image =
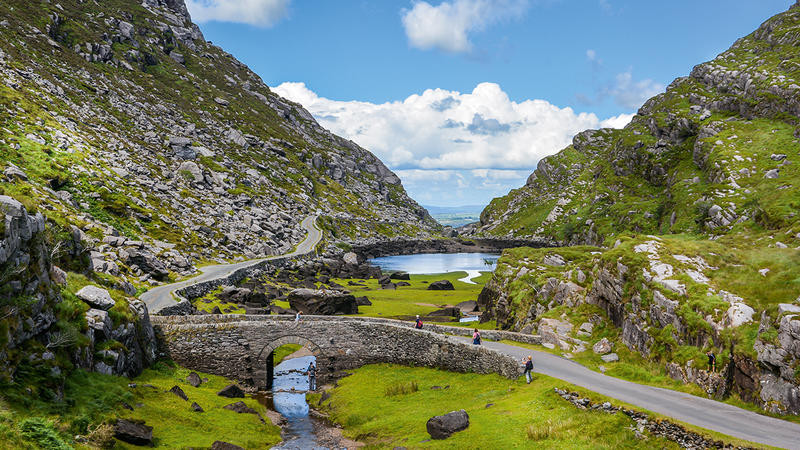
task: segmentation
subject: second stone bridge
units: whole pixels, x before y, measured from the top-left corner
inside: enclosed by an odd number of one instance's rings
[[[322,382],[365,364],[384,363],[431,367],[457,372],[496,373],[512,379],[521,373],[520,363],[509,356],[483,347],[464,343],[445,335],[426,330],[416,330],[403,323],[389,320],[322,316],[305,316],[301,322],[294,322],[293,317],[283,316],[203,315],[199,316],[152,316],[162,352],[181,366],[191,369],[227,377],[236,380],[252,389],[265,390],[271,388],[273,351],[284,344],[299,344],[308,346],[317,358],[318,377]]]

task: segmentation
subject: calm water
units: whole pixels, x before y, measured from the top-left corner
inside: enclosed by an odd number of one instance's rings
[[[413,274],[435,274],[460,271],[472,272],[483,271],[493,271],[499,255],[487,253],[432,253],[426,254],[404,255],[381,257],[368,260],[372,264],[378,266],[384,271],[403,271]],[[485,264],[487,259],[492,264]]]
[[[305,373],[309,365],[313,361],[316,367],[316,358],[312,356],[305,356],[284,361],[274,368],[274,376],[272,402],[274,409],[286,418],[288,423],[283,432],[284,442],[272,449],[315,449],[322,448],[317,445],[314,424],[309,415],[309,406],[305,398],[305,393],[309,388],[309,378]],[[291,392],[292,389],[300,392]]]

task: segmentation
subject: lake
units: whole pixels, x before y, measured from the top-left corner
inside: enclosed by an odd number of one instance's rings
[[[462,271],[467,272],[468,276],[460,280],[468,283],[472,283],[471,279],[479,275],[480,271],[493,271],[495,267],[499,254],[485,253],[426,253],[422,254],[401,255],[381,257],[370,259],[370,263],[380,267],[382,271],[388,272],[401,271],[411,274],[436,274]],[[487,261],[492,262],[487,265]]]

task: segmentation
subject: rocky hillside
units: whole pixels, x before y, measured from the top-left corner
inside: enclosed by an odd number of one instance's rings
[[[689,77],[678,78],[663,93],[647,101],[629,125],[621,130],[589,130],[575,136],[573,144],[557,154],[541,160],[525,186],[494,200],[482,213],[478,234],[550,237],[566,244],[600,244],[608,237],[625,231],[658,234],[687,232],[717,235],[747,229],[790,230],[797,225],[800,206],[793,199],[800,197],[800,171],[796,161],[800,140],[800,3],[774,17],[713,60],[695,67]]]
[[[494,317],[501,328],[540,333],[551,348],[578,358],[594,358],[614,350],[626,364],[638,360],[656,364],[675,380],[701,385],[706,393],[720,397],[734,393],[773,412],[800,414],[800,235],[800,169],[797,165],[800,154],[800,1],[785,12],[774,17],[712,61],[696,66],[690,76],[675,80],[664,93],[649,100],[624,130],[591,130],[578,134],[570,147],[541,161],[525,186],[495,200],[483,211],[477,233],[543,239],[563,248],[506,250],[479,301],[487,320]],[[717,353],[719,373],[709,370],[705,351]]]
[[[407,196],[398,177],[370,152],[320,127],[305,109],[272,93],[259,77],[225,51],[207,41],[192,21],[182,0],[113,0],[98,2],[82,0],[11,0],[0,3],[0,170],[3,174],[0,192],[22,202],[30,213],[39,213],[63,231],[74,225],[89,248],[94,270],[138,281],[191,273],[196,262],[283,253],[304,237],[299,222],[310,213],[320,213],[330,241],[384,235],[423,235],[437,227],[426,211]],[[336,231],[342,223],[348,224],[344,232]]]

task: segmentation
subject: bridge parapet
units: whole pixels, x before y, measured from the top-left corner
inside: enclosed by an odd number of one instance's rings
[[[511,379],[520,375],[520,362],[504,354],[481,346],[475,346],[429,330],[417,330],[402,322],[382,319],[317,316],[306,316],[299,324],[287,316],[204,315],[200,316],[154,316],[152,320],[158,335],[161,351],[184,367],[232,378],[252,388],[267,389],[267,360],[275,348],[286,343],[309,344],[317,357],[318,377],[322,381],[366,364],[383,363],[433,367],[456,372],[496,373]]]

